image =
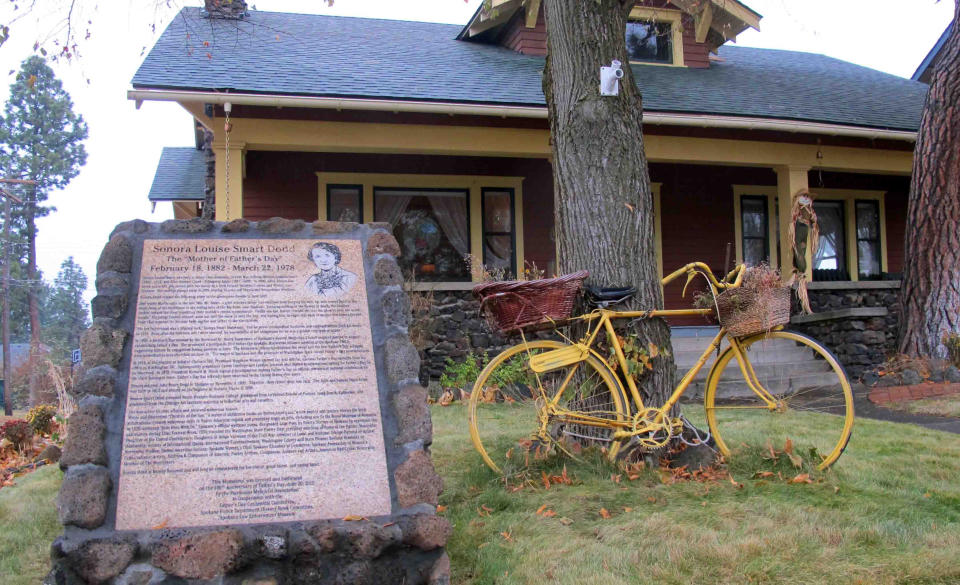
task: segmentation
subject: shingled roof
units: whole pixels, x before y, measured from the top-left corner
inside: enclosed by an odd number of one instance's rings
[[[205,196],[206,160],[205,153],[193,147],[164,147],[158,165],[151,188],[148,195],[148,199],[155,202],[166,201],[203,201]]]
[[[136,89],[221,90],[249,93],[537,106],[546,104],[540,87],[544,58],[526,56],[501,47],[455,40],[461,26],[415,22],[252,11],[243,21],[204,20],[197,8],[186,8],[169,25],[131,81]],[[724,46],[719,49],[720,60],[707,69],[634,65],[634,73],[643,92],[645,110],[795,120],[912,131],[918,129],[926,85],[825,56],[799,52]]]

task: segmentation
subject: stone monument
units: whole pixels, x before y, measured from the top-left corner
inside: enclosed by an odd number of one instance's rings
[[[84,373],[73,391],[80,407],[70,419],[61,465],[65,473],[57,505],[64,532],[52,546],[53,568],[46,581],[52,584],[160,585],[213,583],[227,585],[436,584],[449,583],[449,561],[443,548],[452,528],[434,512],[442,485],[428,453],[432,431],[425,390],[418,385],[419,356],[407,337],[411,309],[395,257],[400,250],[387,225],[304,221],[276,218],[259,222],[237,220],[224,224],[201,219],[122,223],[114,230],[98,262],[92,324],[81,340]]]

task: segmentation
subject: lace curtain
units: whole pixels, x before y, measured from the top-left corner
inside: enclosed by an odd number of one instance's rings
[[[813,268],[817,270],[845,270],[845,249],[842,205],[831,202],[816,202],[815,205],[820,231],[819,247],[814,256]]]

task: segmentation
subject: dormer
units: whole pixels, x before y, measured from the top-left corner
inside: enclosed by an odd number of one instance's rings
[[[734,41],[738,35],[748,28],[759,30],[760,15],[736,0],[641,0],[632,8],[626,32],[628,51],[632,63],[699,68],[708,68],[710,63],[709,53],[716,53],[718,47],[729,41]],[[546,52],[546,29],[540,0],[493,0],[482,4],[458,36],[458,40],[500,45],[527,55],[544,56]]]

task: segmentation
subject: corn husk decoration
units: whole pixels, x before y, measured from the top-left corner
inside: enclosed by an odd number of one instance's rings
[[[801,308],[806,315],[812,313],[806,283],[806,252],[809,248],[815,254],[819,244],[819,229],[817,217],[810,192],[805,189],[799,191],[794,195],[791,208],[791,222],[789,228],[789,239],[793,246],[794,258],[794,265],[789,283],[791,287],[796,282],[796,289]],[[796,233],[798,225],[805,226],[806,236],[801,243],[797,241]]]

